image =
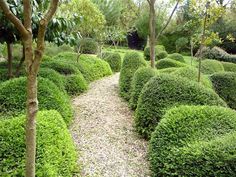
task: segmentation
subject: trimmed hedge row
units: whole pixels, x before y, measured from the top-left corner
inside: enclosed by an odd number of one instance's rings
[[[235,111],[225,108],[212,106],[182,106],[170,110],[166,113],[153,133],[149,146],[149,157],[151,164],[152,177],[165,176],[235,176],[236,172],[235,160],[236,150],[236,115]]]
[[[221,62],[223,66],[225,71],[230,72],[236,72],[236,64],[227,62]]]
[[[56,111],[39,111],[37,118],[37,135],[36,142],[37,140],[36,169],[36,176],[40,177],[49,176],[60,176],[65,177],[72,176],[76,170],[77,160],[77,156],[76,152],[71,135],[67,129],[67,127],[60,114]],[[8,120],[0,120],[0,135],[1,139],[0,144],[0,176],[25,176],[25,150],[26,152],[25,143],[25,116],[22,116]]]
[[[156,67],[157,69],[161,69],[173,67],[183,67],[187,66],[187,65],[181,62],[168,58],[163,58],[165,59],[162,59],[158,61],[157,60]]]
[[[135,125],[138,132],[145,138],[149,139],[151,134],[159,122],[162,117],[169,108],[180,105],[212,105],[227,106],[225,102],[212,90],[205,87],[195,82],[190,81],[187,79],[167,74],[161,74],[152,78],[144,87],[138,101],[138,104],[135,115]]]
[[[121,57],[119,53],[111,52],[106,52],[102,53],[102,54],[101,58],[107,62],[108,62],[113,72],[119,72],[121,68],[122,61]]]
[[[217,72],[221,72],[224,71],[224,68],[222,64],[221,63],[221,62],[214,60],[206,59],[202,61],[201,70],[202,73],[205,74],[212,74]]]
[[[77,95],[82,93],[88,89],[88,87],[87,83],[84,78],[82,74],[76,74],[78,75],[73,75],[65,76],[65,88],[68,94],[71,95]]]
[[[178,53],[175,53],[168,55],[168,58],[181,62],[185,63],[184,57],[180,54]]]

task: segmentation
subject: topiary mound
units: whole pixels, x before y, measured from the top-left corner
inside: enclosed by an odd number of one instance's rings
[[[40,68],[39,75],[41,77],[48,79],[54,83],[61,91],[65,91],[65,85],[64,87],[65,82],[64,84],[65,81],[62,75],[59,74],[59,73],[52,69],[48,68]]]
[[[165,51],[165,47],[162,45],[156,45],[155,48],[155,57],[156,61],[158,59],[162,59],[163,56],[163,58],[167,57],[168,53]],[[148,45],[146,48],[145,46],[144,52],[144,56],[145,60],[149,61],[150,59],[150,48]]]
[[[88,89],[88,87],[87,83],[82,74],[79,74],[75,75],[70,75],[65,77],[65,86],[66,90],[69,95],[77,95],[82,93]]]
[[[187,66],[187,65],[181,62],[179,62],[175,60],[167,58],[163,59],[162,59],[158,61],[157,60],[156,67],[157,69],[161,69],[173,67],[183,67]]]
[[[226,101],[226,102],[231,108],[236,109],[236,73],[232,72],[223,72],[219,73],[216,73],[212,75],[211,76],[211,81],[212,79],[214,89],[219,96]]]
[[[75,171],[76,167],[77,156],[73,141],[64,121],[61,116],[57,111],[42,111],[38,113],[37,120],[37,139],[36,170],[36,176],[40,177],[47,176],[60,176],[65,177],[72,176]],[[0,144],[0,159],[1,157],[0,166],[0,176],[25,176],[25,150],[26,152],[25,143],[25,116],[22,116],[8,120],[0,120],[0,135],[1,139]]]
[[[151,163],[152,177],[163,176],[196,176],[200,177],[205,176],[235,176],[236,172],[235,160],[236,152],[236,112],[226,108],[211,106],[182,106],[180,107],[169,110],[156,128],[152,136],[149,146],[149,158]]]
[[[175,69],[177,70],[171,73],[172,74],[179,77],[183,77],[189,79],[191,81],[199,82],[198,81],[198,70],[196,68],[192,67],[182,67],[177,69]],[[201,78],[200,83],[206,87],[211,88],[212,88],[212,83],[209,77],[204,75],[201,75]]]
[[[96,54],[98,49],[98,44],[94,39],[90,38],[82,38],[84,39],[80,39],[78,45],[78,50],[80,50],[80,53],[87,54]]]
[[[136,71],[133,77],[131,84],[131,96],[129,102],[129,106],[130,104],[131,109],[135,110],[137,106],[138,99],[143,87],[152,77],[156,75],[157,72],[153,69],[152,68],[148,68],[144,67],[146,68],[141,68]]]
[[[149,138],[154,129],[162,117],[169,108],[180,105],[212,105],[227,106],[225,102],[212,90],[205,87],[195,82],[192,82],[187,79],[167,74],[161,74],[155,77],[154,77],[145,85],[139,98],[138,105],[136,110],[135,119],[135,125],[138,132],[145,138]]]
[[[207,60],[203,60],[201,66],[201,72],[204,74],[212,74],[217,72],[221,72],[224,71],[224,68],[222,64],[221,63],[221,62],[215,60],[205,59]]]
[[[168,55],[169,54],[165,51],[161,51],[159,52],[157,51],[156,57],[158,60],[166,58]]]
[[[71,122],[73,115],[72,109],[69,97],[63,92],[58,89],[56,85],[49,80],[44,78],[39,78],[38,83],[38,93],[39,109],[42,110],[49,110],[53,109],[58,111],[62,116],[67,124]],[[22,78],[18,78],[10,80],[5,82],[0,85],[0,115],[7,116],[13,116],[18,115],[25,112],[26,104],[26,78],[24,77],[20,77]]]
[[[236,64],[228,62],[221,62],[224,68],[224,71],[231,72],[236,72]]]
[[[102,52],[102,56],[101,58],[105,60],[107,62],[108,62],[113,72],[119,72],[121,68],[121,65],[122,61],[121,57],[119,53],[111,52],[104,52],[103,54]]]
[[[157,73],[162,74],[160,73],[165,73],[169,74],[174,72],[180,68],[178,67],[171,67],[169,68],[159,69],[158,68]]]
[[[138,69],[147,65],[145,61],[142,57],[138,52],[129,52],[125,54],[120,74],[119,83],[119,90],[120,94],[124,99],[128,101],[130,98],[130,91],[131,83],[133,76],[137,69]]]
[[[181,62],[185,63],[184,57],[180,54],[178,53],[175,53],[168,55],[168,58]]]

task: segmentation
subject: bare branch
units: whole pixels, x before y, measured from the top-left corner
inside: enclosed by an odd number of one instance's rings
[[[13,23],[22,36],[23,38],[27,36],[28,34],[28,32],[22,23],[10,10],[8,6],[6,1],[4,0],[0,0],[0,10],[1,8],[3,12],[8,20]]]

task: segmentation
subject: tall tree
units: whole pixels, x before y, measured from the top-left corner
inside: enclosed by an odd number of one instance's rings
[[[9,8],[8,3],[4,0],[0,0],[0,8],[4,13],[6,18],[13,23],[16,28],[20,33],[22,42],[24,43],[25,51],[25,58],[27,77],[27,106],[26,134],[26,177],[35,177],[35,166],[36,144],[36,118],[38,110],[37,87],[37,76],[42,58],[45,46],[45,35],[47,26],[49,22],[52,18],[56,11],[58,6],[59,0],[51,0],[49,7],[46,13],[42,17],[39,22],[39,26],[37,38],[37,46],[33,49],[33,43],[32,20],[32,5],[30,0],[23,0],[23,17],[24,21],[23,22],[16,16],[12,12]]]

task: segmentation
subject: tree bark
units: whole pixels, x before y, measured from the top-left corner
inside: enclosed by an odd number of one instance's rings
[[[13,76],[12,68],[13,54],[13,44],[11,43],[7,43],[7,47],[8,59],[8,77],[10,80]]]

